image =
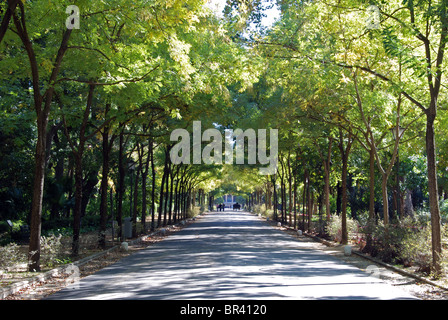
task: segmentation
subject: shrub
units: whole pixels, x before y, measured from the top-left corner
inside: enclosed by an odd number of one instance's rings
[[[416,228],[413,232],[409,232],[401,241],[400,255],[405,265],[409,266],[414,264],[419,267],[419,271],[429,272],[430,270],[432,258],[431,245],[431,228],[428,222],[426,225],[421,228]]]
[[[274,210],[272,209],[267,209],[265,204],[260,204],[262,205],[255,204],[252,208],[252,212],[256,214],[261,214],[263,217],[268,218],[271,220],[273,219]]]
[[[329,223],[325,226],[326,231],[331,238],[335,241],[340,242],[342,239],[342,217],[338,215],[332,215]],[[348,237],[349,239],[354,238],[354,237],[358,232],[359,225],[358,225],[357,221],[351,218],[347,217],[346,221],[347,223],[347,229]]]
[[[272,209],[267,209],[264,214],[265,217],[271,219],[269,220],[273,220],[274,214],[274,210]]]
[[[201,207],[199,206],[194,206],[189,210],[188,211],[187,217],[190,218],[192,218],[200,214],[202,212],[200,211]]]
[[[401,242],[401,247],[400,254],[406,265],[413,265],[417,266],[419,271],[429,273],[431,269],[432,260],[431,225],[429,221],[423,225],[413,229],[413,232],[409,232],[405,238]],[[446,253],[447,248],[445,247],[442,253],[442,264],[445,268],[447,267],[448,257]],[[442,239],[446,242],[448,239],[448,226],[444,225],[442,228]]]
[[[440,211],[442,223],[447,224],[448,222],[448,199],[444,200],[441,200],[440,203]]]
[[[17,265],[22,263],[26,263],[26,255],[20,251],[20,246],[15,243],[9,243],[9,244],[2,247],[0,247],[0,268],[2,269],[13,268]]]
[[[55,265],[57,259],[61,258],[63,251],[63,247],[61,241],[62,235],[52,235],[48,236],[41,236],[41,264],[47,266],[51,267]]]
[[[255,204],[253,207],[253,211],[254,213],[264,215],[266,212],[266,206],[264,204],[258,205],[260,204]]]
[[[371,252],[372,256],[377,256],[385,262],[389,263],[394,262],[401,262],[400,254],[402,241],[408,236],[408,233],[413,231],[407,225],[407,223],[402,221],[396,224],[390,224],[385,226],[381,220],[373,229],[372,235],[374,248]]]

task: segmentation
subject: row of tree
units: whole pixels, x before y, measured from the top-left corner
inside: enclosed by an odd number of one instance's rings
[[[351,0],[339,1],[276,1],[282,16],[265,35],[252,34],[239,37],[264,59],[265,65],[254,91],[247,99],[251,99],[256,109],[250,127],[255,123],[280,129],[280,154],[278,172],[271,180],[260,182],[259,189],[269,187],[281,204],[281,221],[286,220],[285,212],[295,211],[298,195],[302,191],[304,207],[313,208],[310,185],[314,185],[328,220],[331,212],[330,199],[339,199],[342,222],[342,241],[347,242],[346,214],[354,214],[355,196],[352,185],[365,185],[365,202],[372,225],[377,222],[378,202],[382,209],[380,214],[384,224],[389,225],[393,210],[388,209],[391,196],[388,188],[393,187],[394,206],[398,213],[396,217],[402,217],[405,207],[410,211],[412,191],[415,199],[428,200],[432,235],[432,265],[434,273],[440,274],[442,269],[442,249],[440,199],[447,195],[446,176],[446,114],[441,106],[447,101],[443,73],[446,69],[445,49],[447,40],[448,16],[448,1],[371,1],[368,6],[364,1]]]
[[[1,4],[0,52],[1,100],[2,177],[1,196],[9,215],[19,212],[30,220],[31,227],[30,250],[30,270],[39,270],[39,244],[42,217],[55,220],[73,198],[73,253],[76,254],[83,212],[95,195],[94,188],[99,184],[100,196],[101,235],[110,212],[107,203],[108,189],[116,193],[116,213],[121,215],[126,198],[131,199],[129,213],[132,217],[152,215],[151,225],[167,223],[184,216],[199,192],[202,206],[226,192],[245,194],[250,207],[265,201],[280,221],[298,224],[301,210],[302,229],[309,225],[316,202],[326,221],[335,210],[342,216],[342,241],[347,242],[346,218],[364,210],[374,225],[380,217],[386,226],[405,213],[404,208],[423,206],[428,199],[432,236],[432,264],[435,274],[442,271],[442,243],[439,198],[447,195],[447,167],[445,111],[440,106],[447,100],[443,78],[448,23],[447,1],[375,1],[367,3],[357,0],[319,1],[271,0],[280,11],[280,18],[270,29],[261,24],[266,3],[261,0],[229,0],[220,19],[204,7],[205,1],[109,1],[105,2],[79,1],[79,29],[66,28],[66,1],[58,0],[49,7],[42,3],[9,0]],[[279,160],[276,174],[268,176],[259,175],[257,165],[220,166],[190,165],[173,166],[167,155],[175,142],[169,140],[170,133],[177,128],[190,129],[194,120],[201,120],[203,128],[233,129],[279,129]]]
[[[243,46],[233,42],[223,28],[224,24],[200,0],[182,1],[78,1],[74,9],[68,1],[61,0],[51,3],[10,0],[0,4],[1,19],[0,48],[2,162],[1,175],[2,218],[21,219],[30,223],[29,270],[40,270],[40,246],[42,219],[54,221],[62,217],[71,217],[73,231],[72,254],[78,255],[81,222],[90,203],[100,216],[99,245],[104,247],[107,221],[114,215],[121,229],[125,200],[129,198],[130,208],[128,212],[135,223],[138,215],[146,230],[147,215],[151,215],[151,228],[183,219],[196,200],[203,206],[209,187],[206,181],[217,169],[199,166],[171,164],[169,152],[174,142],[170,141],[170,132],[176,128],[188,128],[193,120],[202,120],[209,125],[225,111],[229,102],[228,85],[233,84],[237,90],[242,90],[257,77]],[[111,191],[115,194],[115,205],[108,205],[113,198]]]

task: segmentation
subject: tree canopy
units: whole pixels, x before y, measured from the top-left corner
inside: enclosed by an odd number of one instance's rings
[[[431,235],[425,263],[437,276],[444,272],[446,227],[448,202],[446,99],[446,48],[448,25],[448,1],[368,1],[229,0],[221,3],[222,12],[215,12],[206,0],[99,1],[79,0],[74,7],[67,1],[7,1],[0,2],[0,221],[12,220],[19,225],[29,225],[29,270],[41,270],[41,236],[64,225],[71,230],[71,256],[79,256],[80,239],[89,218],[94,219],[100,248],[107,247],[107,230],[116,223],[121,238],[123,218],[130,217],[134,223],[133,236],[179,221],[204,210],[212,210],[224,194],[238,195],[246,208],[302,230],[329,237],[336,217],[342,244],[353,240],[351,221],[358,221],[364,250],[372,254],[388,250],[389,258],[404,259],[405,245],[395,250],[391,243],[395,228],[405,223],[426,225]],[[222,152],[214,151],[220,163],[173,163],[170,155],[178,143],[169,137],[175,129],[184,129],[192,136],[186,150],[202,150],[217,140],[217,135],[205,138],[204,131],[219,133]],[[228,135],[238,129],[245,134],[243,163],[225,163],[225,143],[235,154],[238,137]],[[274,172],[260,174],[261,162],[251,163],[251,152],[260,155],[263,151],[278,156]],[[270,8],[278,10],[278,18],[268,25],[264,23]],[[201,122],[201,132],[194,138],[194,122]],[[261,134],[266,131],[270,139],[263,148]],[[273,144],[278,132],[278,154]],[[15,240],[4,235],[3,244]],[[256,138],[252,144],[249,135],[253,132]]]

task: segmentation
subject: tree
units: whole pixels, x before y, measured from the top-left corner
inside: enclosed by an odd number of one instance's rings
[[[46,157],[46,148],[47,126],[55,87],[55,83],[59,74],[63,59],[68,47],[68,43],[73,29],[66,29],[63,34],[60,44],[50,71],[43,76],[39,66],[34,47],[28,29],[27,18],[25,14],[25,5],[19,1],[20,17],[16,9],[12,14],[15,28],[15,32],[19,37],[28,56],[32,82],[34,103],[34,107],[37,118],[37,130],[38,134],[35,155],[35,164],[34,177],[33,196],[31,214],[31,227],[29,251],[29,267],[30,271],[40,271],[40,250],[41,221]],[[41,78],[45,78],[49,86],[42,92],[43,87]]]
[[[273,30],[272,37],[268,40],[259,40],[258,44],[283,49],[282,54],[286,52],[289,59],[299,59],[312,62],[318,69],[325,65],[337,66],[342,69],[357,70],[380,81],[385,81],[426,116],[426,149],[428,168],[428,188],[430,195],[430,203],[433,249],[433,268],[435,273],[440,273],[441,269],[440,259],[441,251],[440,220],[436,165],[435,130],[435,122],[444,66],[444,57],[448,28],[447,1],[443,0],[429,3],[410,1],[392,1],[375,3],[381,18],[378,24],[373,26],[360,25],[359,21],[365,21],[368,17],[369,12],[364,2],[349,0],[345,1],[320,1],[295,5],[286,1],[282,7],[285,12],[281,23]],[[271,55],[281,56],[272,50]],[[426,87],[424,91],[418,89]]]

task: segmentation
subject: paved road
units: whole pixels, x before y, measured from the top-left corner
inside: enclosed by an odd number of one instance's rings
[[[410,295],[324,252],[314,249],[310,245],[270,226],[265,222],[248,213],[238,212],[214,212],[203,217],[186,228],[147,248],[139,251],[100,271],[81,280],[77,289],[67,288],[52,295],[50,299],[195,299],[270,299],[414,299]]]

